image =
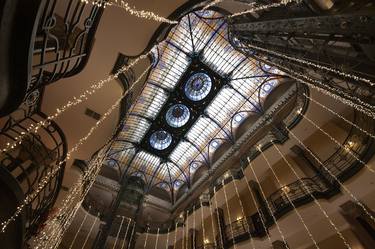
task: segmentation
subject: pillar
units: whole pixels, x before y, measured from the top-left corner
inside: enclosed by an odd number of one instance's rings
[[[270,220],[271,222],[271,214],[266,204],[266,201],[260,191],[260,187],[258,183],[252,180],[250,180],[249,183],[249,185],[252,191],[253,192],[258,203],[258,208],[261,213],[260,214],[258,214],[262,216],[264,221],[266,224],[267,225]]]
[[[188,249],[193,249],[197,248],[197,242],[196,244],[197,239],[196,241],[198,231],[195,229],[189,229],[188,242]]]
[[[221,245],[221,248],[225,248],[225,245],[227,241],[227,237],[225,231],[225,226],[224,213],[223,209],[219,208],[218,207],[215,211],[215,215],[216,217],[215,221],[217,226],[220,230],[218,230],[218,234],[219,238],[218,237],[218,242],[220,245],[222,241],[223,243],[223,245]]]

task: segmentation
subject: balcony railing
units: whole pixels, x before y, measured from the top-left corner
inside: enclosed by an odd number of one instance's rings
[[[37,134],[31,133],[15,148],[0,155],[0,166],[8,171],[12,181],[16,180],[20,188],[25,196],[33,192],[44,177],[63,160],[66,156],[66,143],[64,135],[58,126],[52,121],[48,126],[41,128]],[[47,216],[56,199],[61,186],[64,172],[64,163],[60,170],[40,192],[25,209],[26,239],[32,235],[38,230],[38,226],[42,223]],[[0,131],[0,146],[4,147],[6,143],[13,143],[18,136],[25,132],[27,127],[40,121],[45,119],[45,115],[40,113],[30,116],[26,116],[16,120],[9,118],[5,125]]]
[[[88,4],[80,0],[43,0],[40,4],[38,16],[37,25],[32,42],[32,65],[31,78],[29,83],[28,90],[31,91],[43,85],[49,84],[62,78],[74,75],[80,72],[86,64],[94,41],[94,37],[103,9],[95,5]]]
[[[343,143],[342,142],[343,147],[338,147],[337,151],[323,163],[329,171],[342,181],[347,179],[350,177],[364,166],[359,162],[351,155],[354,155],[364,161],[368,160],[372,156],[374,152],[373,139],[355,127],[353,125],[347,137]],[[355,112],[353,122],[358,125],[364,130],[372,134],[375,134],[375,127],[374,120],[370,118],[359,112]],[[321,168],[321,172],[322,172],[326,175],[327,179],[331,179],[332,183],[334,181],[327,171]]]
[[[317,176],[312,178],[302,178],[301,181],[298,180],[290,184],[284,186],[280,189],[271,194],[267,199],[268,204],[269,203],[272,213],[276,214],[283,211],[285,208],[292,207],[288,199],[294,203],[298,202],[298,201],[306,199],[310,195],[309,193],[315,194],[319,193],[323,193],[329,189],[327,188]]]
[[[312,200],[310,194],[317,198],[328,198],[340,191],[335,183],[333,178],[322,166],[319,169],[322,175],[317,175],[311,178],[303,178],[281,188],[270,195],[267,199],[271,209],[270,211],[278,218],[293,209],[290,200],[297,207],[302,205]],[[352,176],[362,168],[363,164],[357,161],[351,154],[353,154],[358,158],[365,162],[369,160],[374,155],[374,142],[372,138],[354,126],[352,126],[345,140],[332,156],[323,162],[326,168],[341,181],[345,181]],[[244,218],[231,223],[232,229],[228,223],[225,228],[225,233],[227,244],[233,243],[233,237],[236,242],[245,240],[249,238],[248,234],[247,223],[249,226],[251,235],[257,237],[264,235],[264,231],[258,231],[264,226],[260,223],[259,214],[256,213],[257,216],[253,215],[246,218],[248,222]],[[375,134],[375,120],[355,111],[354,116],[353,123],[360,126],[364,130],[372,134]],[[266,220],[270,217],[265,217],[267,227],[273,224],[272,220]],[[332,184],[322,180],[322,176],[328,179]]]
[[[4,76],[0,83],[0,89],[4,92],[0,96],[0,115],[4,116],[12,112],[36,90],[44,86],[57,81],[62,78],[72,76],[82,71],[88,61],[93,46],[95,34],[103,12],[104,8],[79,0],[38,0],[34,1],[20,0],[12,0],[15,10],[0,16],[0,20],[12,26],[12,31],[4,30],[2,36],[9,36],[9,42],[0,44],[1,49],[10,52],[4,55],[6,61],[2,63],[7,65]],[[108,0],[98,0],[97,3],[103,3]]]

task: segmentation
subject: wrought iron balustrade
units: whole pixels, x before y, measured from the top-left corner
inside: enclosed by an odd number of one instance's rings
[[[233,242],[233,238],[237,238],[244,235],[249,235],[249,230],[252,235],[255,231],[255,229],[254,225],[250,219],[250,217],[246,217],[248,218],[242,218],[235,221],[230,224],[227,224],[225,227],[225,235],[228,241],[232,240]]]
[[[0,45],[3,56],[0,66],[3,76],[0,80],[0,115],[4,116],[12,112],[34,94],[35,90],[40,90],[44,86],[57,81],[62,78],[69,77],[81,72],[87,63],[94,43],[95,34],[103,12],[104,8],[79,0],[38,0],[34,1],[22,0],[6,0],[10,12],[5,12],[0,15],[0,22],[8,24],[9,28],[0,27],[1,34],[0,39],[4,41]],[[98,4],[106,2],[108,0],[97,0]]]
[[[24,197],[36,190],[43,177],[44,177],[56,167],[61,164],[61,168],[57,173],[31,202],[25,209],[26,239],[38,231],[39,227],[46,219],[56,199],[61,186],[63,177],[65,164],[61,162],[65,159],[67,150],[64,134],[53,120],[48,126],[41,128],[37,134],[33,133],[30,134],[20,142],[18,146],[0,155],[0,166],[9,173],[9,181],[16,181],[23,193]],[[37,123],[47,117],[41,113],[37,113],[31,116],[24,116],[18,119],[14,119],[10,117],[0,131],[0,146],[4,147],[7,142],[11,143],[15,142],[17,137],[27,130],[26,128]]]
[[[342,181],[346,180],[362,168],[363,166],[362,162],[357,161],[356,157],[360,159],[365,162],[374,154],[374,142],[372,138],[358,129],[357,127],[352,126],[348,135],[343,143],[342,142],[343,147],[339,146],[336,152],[326,160],[324,162],[325,167],[335,176]],[[354,118],[352,122],[356,124],[364,130],[371,134],[375,134],[375,123],[373,119],[361,113],[356,111],[354,114]],[[327,179],[331,179],[332,183],[335,181],[326,170],[321,167],[320,171],[326,175]]]
[[[375,61],[371,54],[375,47],[375,37],[372,31],[375,20],[374,13],[367,14],[357,14],[318,16],[298,18],[289,18],[265,21],[245,22],[233,21],[230,26],[230,38],[233,45],[250,56],[259,56],[266,59],[270,65],[278,65],[282,71],[295,76],[301,73],[311,78],[323,83],[323,87],[332,87],[344,92],[374,101],[375,91],[366,84],[345,77],[301,62],[301,60],[316,63],[349,73],[353,73],[366,78],[375,79],[373,71]],[[287,56],[299,59],[299,61],[284,57]]]
[[[80,0],[70,0],[66,1],[56,0],[42,0],[39,5],[37,24],[32,43],[32,66],[30,74],[30,81],[28,87],[29,91],[51,83],[65,77],[69,77],[78,73],[83,69],[87,62],[93,45],[95,33],[103,11],[103,8],[85,2]],[[103,3],[107,1],[103,0],[98,2]]]
[[[365,163],[374,155],[374,140],[369,136],[354,126],[351,126],[347,136],[342,144],[328,159],[324,161],[324,167],[320,166],[319,170],[324,177],[330,180],[332,184],[322,180],[322,175],[316,175],[311,178],[303,178],[285,186],[279,189],[270,195],[267,200],[271,208],[271,211],[277,219],[288,212],[293,209],[290,200],[297,207],[309,202],[312,200],[310,193],[316,198],[328,198],[337,193],[339,190],[333,178],[324,168],[326,168],[341,181],[345,181],[365,166],[350,154],[353,154]],[[245,236],[248,232],[244,223],[244,219],[232,223],[232,230],[229,224],[226,225],[225,230],[226,237],[229,242],[235,238],[236,242],[246,239]],[[375,134],[375,121],[359,112],[355,111],[352,122],[371,134]],[[263,228],[259,218],[254,219],[253,215],[248,217],[251,234],[257,237],[265,235],[259,230]],[[265,220],[268,227],[274,223],[270,220]]]
[[[272,213],[276,214],[280,212],[286,208],[291,207],[288,197],[294,203],[304,199],[310,196],[310,193],[314,194],[317,193],[324,193],[328,189],[321,181],[317,176],[313,178],[302,178],[301,181],[298,180],[290,184],[284,186],[270,195],[267,199],[268,204],[269,203]]]

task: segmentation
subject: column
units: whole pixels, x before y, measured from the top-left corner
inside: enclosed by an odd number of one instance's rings
[[[217,224],[218,229],[218,233],[219,239],[218,237],[218,242],[220,245],[222,241],[223,243],[223,245],[221,245],[221,248],[225,248],[226,242],[227,242],[227,238],[225,230],[225,226],[224,213],[223,209],[219,208],[218,207],[215,211],[215,222],[219,224]],[[221,239],[220,237],[221,235]]]
[[[189,229],[188,242],[188,249],[195,249],[197,246],[196,240],[198,231],[195,229]]]
[[[258,203],[258,206],[261,213],[258,215],[262,215],[263,219],[266,224],[267,225],[271,219],[271,214],[266,204],[266,201],[260,191],[260,187],[258,183],[252,180],[250,180],[249,183],[251,189],[254,194],[256,199]]]

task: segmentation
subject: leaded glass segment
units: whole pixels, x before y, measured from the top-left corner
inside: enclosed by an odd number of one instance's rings
[[[263,102],[272,91],[280,83],[277,77],[280,73],[277,69],[259,62],[252,58],[246,57],[232,46],[228,40],[228,26],[225,18],[218,12],[209,10],[192,12],[181,18],[178,24],[170,30],[164,41],[160,42],[157,47],[152,50],[152,68],[141,93],[131,110],[117,139],[122,142],[115,142],[112,149],[111,159],[116,160],[125,167],[124,172],[141,172],[155,186],[168,183],[166,189],[177,189],[186,183],[200,167],[209,166],[211,156],[223,143],[233,142],[237,127],[252,115],[261,115]]]
[[[179,104],[175,104],[169,108],[166,114],[166,120],[168,124],[172,127],[177,128],[184,126],[188,121],[190,117],[190,113],[189,109],[185,105]]]
[[[185,94],[190,100],[195,101],[199,101],[204,99],[209,93],[212,87],[212,81],[210,77],[205,73],[196,73],[192,75],[191,75],[187,82],[186,83],[184,88]]]
[[[167,148],[172,142],[172,136],[167,132],[163,130],[158,130],[160,131],[156,131],[151,135],[150,140],[150,144],[154,149],[159,150],[163,150]]]

